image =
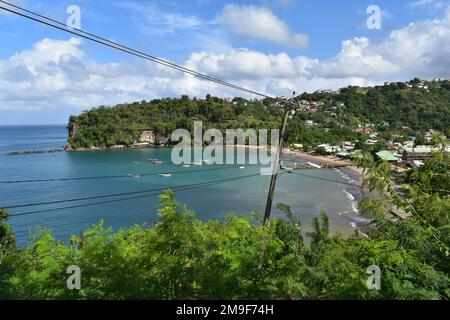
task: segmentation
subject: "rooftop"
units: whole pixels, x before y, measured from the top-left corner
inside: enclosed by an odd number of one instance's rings
[[[437,150],[435,149],[437,148],[429,147],[425,147],[421,146],[423,147],[410,148],[412,147],[406,147],[404,148],[406,152],[413,153],[430,153]]]
[[[376,154],[379,158],[385,161],[396,161],[398,160],[391,152],[384,150],[377,153]]]

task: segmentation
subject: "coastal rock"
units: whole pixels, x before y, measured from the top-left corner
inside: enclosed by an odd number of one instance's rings
[[[70,152],[87,152],[91,151],[112,150],[118,150],[138,148],[143,148],[157,146],[168,146],[170,140],[169,136],[162,135],[157,133],[153,130],[141,130],[137,139],[133,143],[129,145],[125,145],[99,146],[84,147],[74,148],[69,144],[65,147],[65,151]],[[69,138],[74,136],[78,128],[77,128],[76,124],[69,126]]]
[[[169,143],[169,137],[162,135],[158,135],[160,134],[156,135],[155,144],[158,145],[163,146],[167,146]]]
[[[155,144],[155,132],[152,130],[144,130],[146,131],[141,131],[141,132],[136,144]]]
[[[13,152],[7,153],[8,156],[21,155],[25,155],[32,154],[32,151],[15,151],[17,152]]]
[[[48,150],[26,150],[11,152],[6,154],[6,155],[10,156],[23,155],[40,154],[49,153],[62,152],[65,150],[63,149],[52,149]]]
[[[114,150],[121,150],[126,148],[126,146],[124,145],[114,145],[110,147],[109,148],[109,149]]]

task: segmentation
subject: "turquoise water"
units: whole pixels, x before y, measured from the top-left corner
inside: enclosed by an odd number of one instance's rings
[[[0,184],[0,207],[86,197],[186,185],[250,175],[259,172],[259,166],[246,166],[244,170],[234,166],[222,166],[227,168],[223,170],[216,170],[219,166],[208,165],[185,167],[173,165],[170,160],[171,150],[167,148],[151,148],[135,150],[111,151],[83,153],[51,153],[15,156],[6,156],[8,152],[24,150],[45,150],[64,147],[67,136],[65,126],[34,126],[16,127],[0,127],[0,181],[122,175],[128,177],[113,179],[85,180],[8,184]],[[282,202],[290,206],[308,228],[312,218],[322,209],[329,213],[331,230],[347,235],[351,233],[355,222],[360,218],[355,212],[355,204],[350,195],[359,196],[359,189],[337,182],[346,182],[341,173],[332,169],[321,169],[304,172],[310,177],[284,174],[278,180],[274,203]],[[79,234],[85,229],[102,220],[115,229],[145,223],[151,224],[156,217],[156,207],[158,203],[158,194],[137,199],[12,217],[8,223],[13,227],[20,245],[26,245],[28,237],[38,229],[50,229],[59,240],[68,241],[73,234]],[[252,211],[264,211],[270,177],[258,175],[251,178],[176,192],[177,199],[192,208],[201,220],[222,219],[229,213],[246,214]],[[118,198],[103,199],[11,209],[12,215],[114,199]],[[162,173],[170,171],[184,171],[171,177],[149,176],[136,176],[147,173]],[[148,159],[159,159],[164,162],[160,165],[152,164]],[[198,172],[199,168],[213,171]],[[274,209],[274,215],[280,215],[278,211]]]

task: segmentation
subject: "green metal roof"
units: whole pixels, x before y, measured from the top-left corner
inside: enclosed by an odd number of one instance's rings
[[[338,152],[337,155],[344,156],[348,156],[351,154],[349,152],[343,151],[342,152]]]
[[[379,158],[385,161],[396,161],[398,160],[391,152],[384,150],[377,153],[376,154]]]

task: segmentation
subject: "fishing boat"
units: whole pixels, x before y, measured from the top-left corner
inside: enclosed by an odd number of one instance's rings
[[[160,174],[159,175],[159,176],[164,177],[170,177],[173,175],[170,173],[162,173]]]
[[[308,161],[305,163],[312,167],[320,169],[321,168],[322,168],[321,166],[312,162]]]

